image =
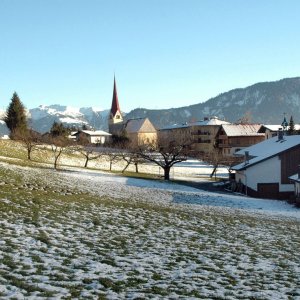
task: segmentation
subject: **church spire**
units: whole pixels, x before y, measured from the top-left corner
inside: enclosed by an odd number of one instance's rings
[[[117,90],[115,77],[114,75],[114,79],[113,94],[112,100],[111,113],[112,117],[115,117],[117,112],[121,113],[119,104]]]
[[[114,80],[113,93],[111,109],[110,113],[109,124],[113,124],[122,122],[123,120],[122,116],[118,99],[117,89],[116,84],[115,76],[114,75]]]

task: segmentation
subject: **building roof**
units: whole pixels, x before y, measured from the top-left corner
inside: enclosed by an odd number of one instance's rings
[[[230,124],[232,123],[222,120],[221,121],[218,117],[214,116],[213,117],[207,118],[201,121],[197,121],[197,122],[190,123],[191,126],[195,126],[199,125],[203,126],[210,125],[221,125]]]
[[[114,80],[113,95],[111,108],[111,112],[112,116],[115,116],[117,112],[121,113],[120,107],[119,104],[117,90],[115,77],[114,76]]]
[[[266,129],[271,130],[269,131],[276,132],[280,130],[278,129],[282,129],[282,125],[264,125],[266,124],[262,125],[260,129],[259,130],[260,133],[265,133]],[[300,124],[296,124],[294,125],[295,129],[296,130],[300,130]],[[289,126],[287,126],[287,131],[289,128]]]
[[[221,126],[225,132],[226,135],[231,137],[238,136],[264,136],[264,134],[262,133],[258,133],[258,132],[261,127],[261,125],[259,124],[225,124]]]
[[[295,174],[289,177],[289,179],[295,182],[296,182],[300,183],[300,178],[298,173]]]
[[[164,127],[159,130],[170,130],[174,129],[187,128],[193,126],[210,126],[228,124],[232,124],[228,122],[223,120],[217,119],[219,118],[215,116],[210,118],[209,118],[199,121],[189,123],[175,124]]]
[[[260,162],[278,155],[281,153],[286,151],[294,147],[300,146],[300,135],[293,135],[291,136],[283,136],[283,140],[280,140],[276,137],[271,138],[259,143],[243,149],[237,152],[236,151],[236,155],[245,155],[245,151],[248,151],[250,159],[247,164],[243,163],[237,165],[232,168],[234,170],[242,170],[254,165]]]
[[[138,118],[136,119],[130,119],[126,122],[125,127],[125,129],[127,133],[137,133],[135,132],[145,133],[156,132],[156,130],[155,128],[148,118]]]
[[[87,130],[80,130],[72,134],[73,136],[76,135],[77,135],[83,132],[84,133],[90,136],[110,136],[111,134],[107,132],[100,130],[95,131]]]
[[[187,123],[182,123],[184,124],[175,124],[164,127],[159,129],[160,131],[165,130],[170,130],[174,129],[187,128],[191,126],[191,125]]]

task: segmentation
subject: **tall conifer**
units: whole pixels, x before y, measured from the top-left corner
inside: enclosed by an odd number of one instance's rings
[[[293,116],[290,117],[289,125],[288,134],[291,135],[295,134],[295,127],[293,119]]]
[[[20,134],[24,133],[28,130],[27,125],[27,120],[26,115],[25,108],[21,101],[16,92],[14,92],[13,96],[9,105],[7,109],[5,118],[4,120],[7,126],[10,130],[11,132],[11,136],[13,136],[17,131],[19,135]]]

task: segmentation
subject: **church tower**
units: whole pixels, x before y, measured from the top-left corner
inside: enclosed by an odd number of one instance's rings
[[[119,104],[117,90],[115,76],[114,78],[114,83],[113,92],[112,103],[109,118],[108,124],[109,126],[109,130],[110,132],[113,131],[114,124],[117,124],[123,122],[123,118],[121,112]]]

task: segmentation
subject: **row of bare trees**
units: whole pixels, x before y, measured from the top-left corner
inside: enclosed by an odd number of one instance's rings
[[[33,152],[46,146],[51,150],[53,157],[54,168],[58,169],[59,161],[63,153],[70,153],[75,152],[79,153],[85,158],[84,167],[88,167],[89,162],[100,158],[104,156],[109,160],[109,169],[112,170],[113,163],[120,161],[124,161],[125,165],[122,172],[125,172],[130,165],[134,165],[137,173],[139,172],[138,167],[141,163],[150,162],[155,164],[162,168],[164,172],[164,179],[169,180],[172,166],[187,159],[189,152],[189,146],[185,143],[178,143],[174,141],[159,140],[154,144],[147,144],[140,146],[132,146],[129,141],[98,146],[90,143],[86,140],[81,140],[77,143],[72,141],[64,134],[48,134],[43,136],[32,130],[22,131],[15,130],[11,136],[12,138],[21,142],[26,149],[27,153],[27,159],[32,160]]]
[[[165,180],[169,180],[171,168],[176,164],[184,161],[191,156],[200,160],[204,160],[213,165],[213,169],[211,177],[215,174],[219,165],[226,165],[230,168],[231,165],[237,163],[236,158],[225,158],[217,149],[209,154],[204,156],[191,150],[191,143],[185,140],[177,141],[179,140],[158,139],[156,144],[147,144],[138,146],[134,146],[128,141],[108,144],[99,146],[90,143],[84,139],[75,143],[68,138],[66,134],[56,134],[50,133],[43,136],[32,130],[19,132],[15,131],[13,134],[13,138],[22,142],[27,151],[27,158],[31,161],[33,152],[46,146],[50,149],[53,157],[54,168],[58,169],[60,159],[63,153],[72,153],[76,152],[81,154],[85,158],[84,167],[88,167],[89,162],[104,157],[108,160],[110,172],[114,163],[123,161],[125,165],[122,172],[126,171],[130,165],[134,165],[135,172],[139,173],[139,165],[143,163],[148,162],[155,164],[162,168]]]

